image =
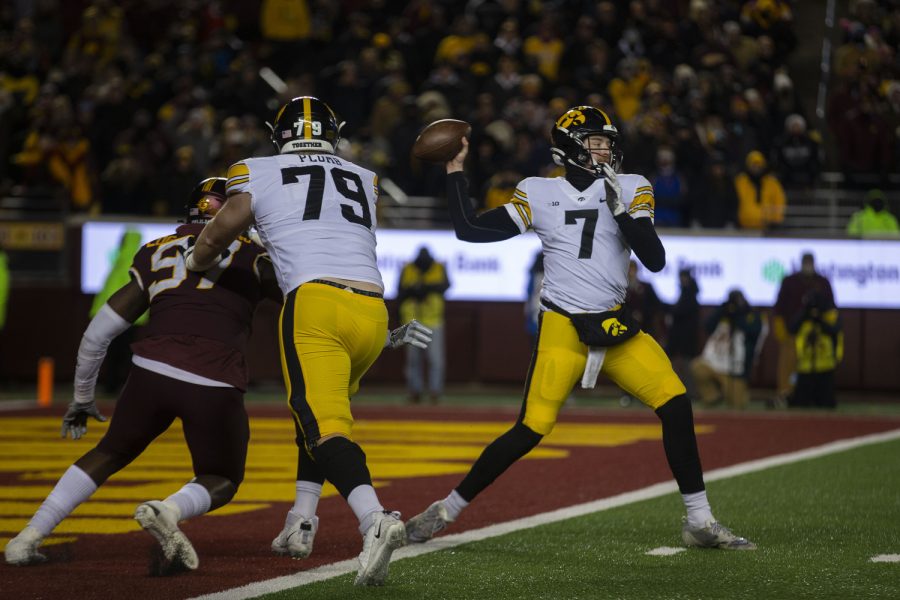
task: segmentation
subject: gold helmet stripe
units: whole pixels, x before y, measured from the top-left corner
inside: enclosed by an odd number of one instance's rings
[[[612,125],[612,123],[609,117],[603,110],[597,109],[597,111],[603,116],[606,125]]]
[[[202,191],[207,192],[211,190],[215,182],[215,178],[210,178],[204,185],[202,189]]]
[[[312,139],[311,110],[311,103],[309,97],[303,97],[303,116],[304,122],[303,139]]]

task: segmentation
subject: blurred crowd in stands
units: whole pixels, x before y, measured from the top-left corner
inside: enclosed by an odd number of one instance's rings
[[[472,122],[471,187],[486,207],[506,201],[521,177],[552,174],[547,134],[553,119],[571,105],[591,104],[608,110],[624,134],[625,171],[645,174],[655,186],[659,226],[769,228],[783,220],[786,191],[815,187],[824,165],[821,138],[800,101],[787,63],[799,43],[792,8],[797,0],[599,0],[537,2],[526,0],[363,0],[336,2],[317,0],[19,0],[0,7],[0,195],[52,196],[71,211],[98,214],[177,215],[190,188],[201,178],[224,173],[229,164],[246,156],[272,154],[265,123],[280,103],[297,95],[316,95],[327,101],[346,122],[343,154],[375,169],[409,195],[443,195],[441,169],[410,160],[410,147],[424,124],[447,116]],[[851,0],[850,17],[840,23],[841,41],[835,52],[827,121],[849,181],[859,174],[883,177],[897,172],[900,117],[900,8],[895,0]]]
[[[900,3],[895,0],[851,0],[849,17],[839,21],[841,44],[834,50],[832,79],[826,113],[828,127],[837,140],[838,162],[851,183],[864,187],[876,176],[883,179],[888,175],[900,173],[900,52]]]

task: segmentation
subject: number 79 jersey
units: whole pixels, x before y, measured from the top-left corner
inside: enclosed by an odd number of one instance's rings
[[[328,154],[283,154],[275,156],[247,159],[231,166],[228,171],[226,188],[229,195],[245,192],[251,194],[251,208],[258,233],[275,267],[280,288],[285,295],[303,283],[317,278],[328,277],[368,282],[384,287],[377,265],[375,228],[378,179],[375,173],[336,156]]]
[[[579,191],[563,177],[551,178],[531,177],[519,182],[511,202],[504,206],[522,233],[532,228],[541,240],[545,271],[541,296],[571,312],[591,312],[607,310],[624,301],[627,287],[627,272],[631,251],[605,202],[606,191],[603,179],[598,179],[585,190]],[[641,175],[620,174],[618,180],[622,189],[622,200],[631,218],[653,217],[655,203],[651,184]]]

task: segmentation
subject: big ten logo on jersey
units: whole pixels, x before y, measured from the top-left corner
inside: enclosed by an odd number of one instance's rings
[[[556,123],[558,127],[566,129],[572,125],[579,125],[585,123],[586,117],[582,111],[575,109],[571,109],[561,116]]]

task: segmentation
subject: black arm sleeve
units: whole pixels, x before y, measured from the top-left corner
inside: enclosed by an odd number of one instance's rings
[[[614,217],[627,242],[643,265],[653,272],[660,272],[665,267],[665,250],[649,217],[633,218],[626,213]]]
[[[505,208],[500,207],[480,214],[476,214],[468,195],[468,184],[463,172],[455,172],[447,175],[447,196],[449,212],[457,237],[463,241],[474,242],[490,242],[506,240],[520,234],[520,230]]]

